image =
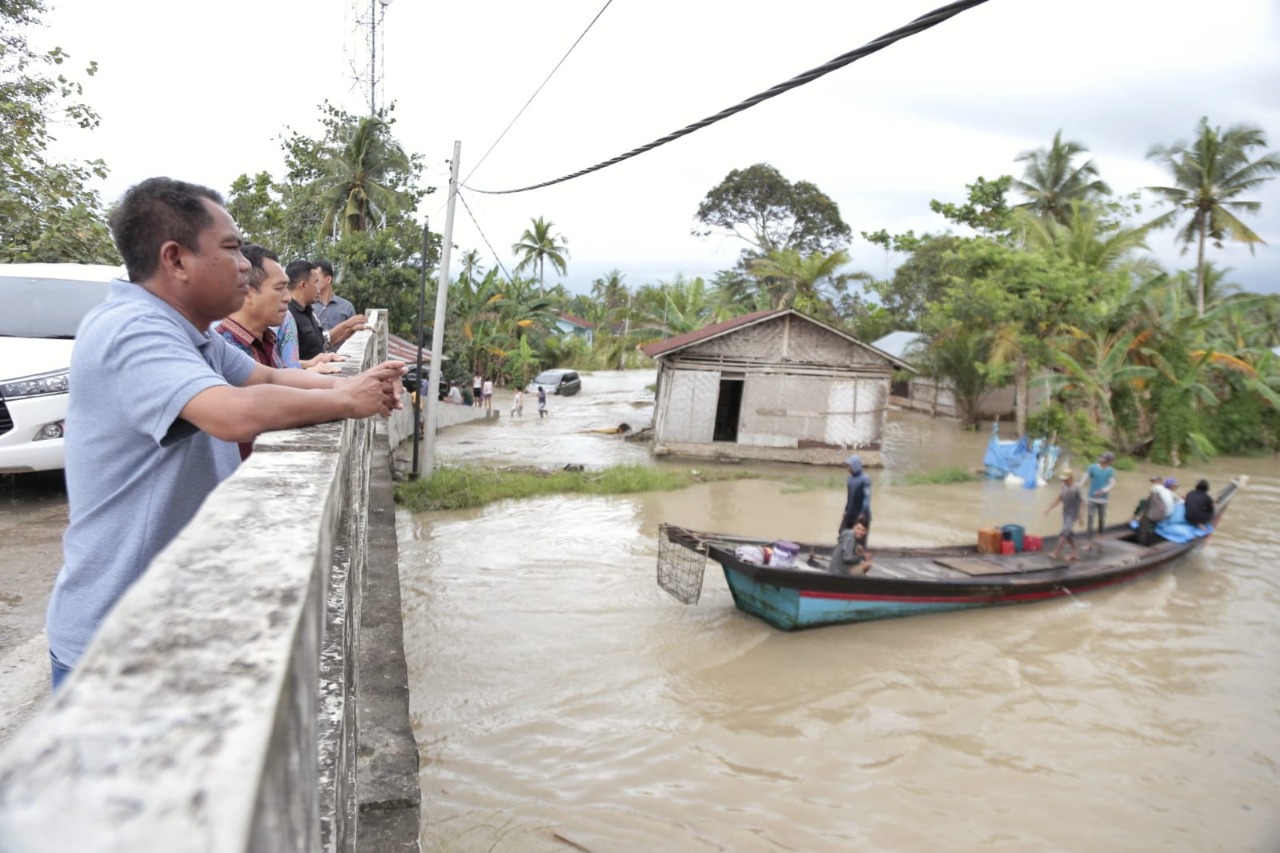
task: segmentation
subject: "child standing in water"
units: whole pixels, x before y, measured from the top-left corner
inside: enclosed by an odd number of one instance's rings
[[[1068,468],[1059,476],[1063,483],[1059,496],[1045,509],[1045,516],[1055,507],[1061,503],[1062,508],[1063,522],[1057,543],[1051,556],[1058,560],[1065,543],[1070,543],[1071,555],[1065,559],[1072,561],[1078,559],[1079,555],[1075,539],[1074,528],[1080,523],[1080,513],[1083,497],[1079,485],[1075,484],[1073,472]]]
[[[538,386],[538,392],[537,396],[539,417],[542,418],[546,416],[547,399],[545,390],[543,386]]]
[[[511,411],[511,416],[518,416],[522,417],[523,413],[523,393],[521,388],[517,387]]]

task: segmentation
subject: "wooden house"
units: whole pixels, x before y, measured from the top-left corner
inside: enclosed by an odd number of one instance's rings
[[[841,331],[791,309],[760,311],[641,347],[642,352],[658,361],[658,381],[653,429],[655,453],[703,457],[839,464],[856,450],[867,465],[880,465],[880,451],[893,369],[913,370],[910,365]]]

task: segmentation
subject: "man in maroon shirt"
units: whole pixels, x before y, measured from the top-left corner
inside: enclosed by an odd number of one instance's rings
[[[227,342],[236,347],[264,366],[274,368],[283,368],[276,347],[276,334],[270,327],[279,325],[287,314],[290,298],[289,281],[275,254],[264,247],[254,244],[245,244],[240,251],[250,261],[249,288],[243,307],[216,325],[216,330]],[[252,450],[252,443],[241,442],[239,446],[241,459],[247,459]]]

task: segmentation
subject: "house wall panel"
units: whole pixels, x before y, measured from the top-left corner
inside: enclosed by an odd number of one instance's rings
[[[676,442],[712,442],[716,407],[718,401],[720,373],[715,371],[673,370],[665,373],[663,384],[662,414],[659,424],[657,440]]]

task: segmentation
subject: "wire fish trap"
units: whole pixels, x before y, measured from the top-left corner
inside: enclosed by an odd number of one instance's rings
[[[708,553],[707,543],[683,528],[660,524],[658,539],[657,576],[658,585],[677,600],[687,605],[697,604],[700,598]]]

